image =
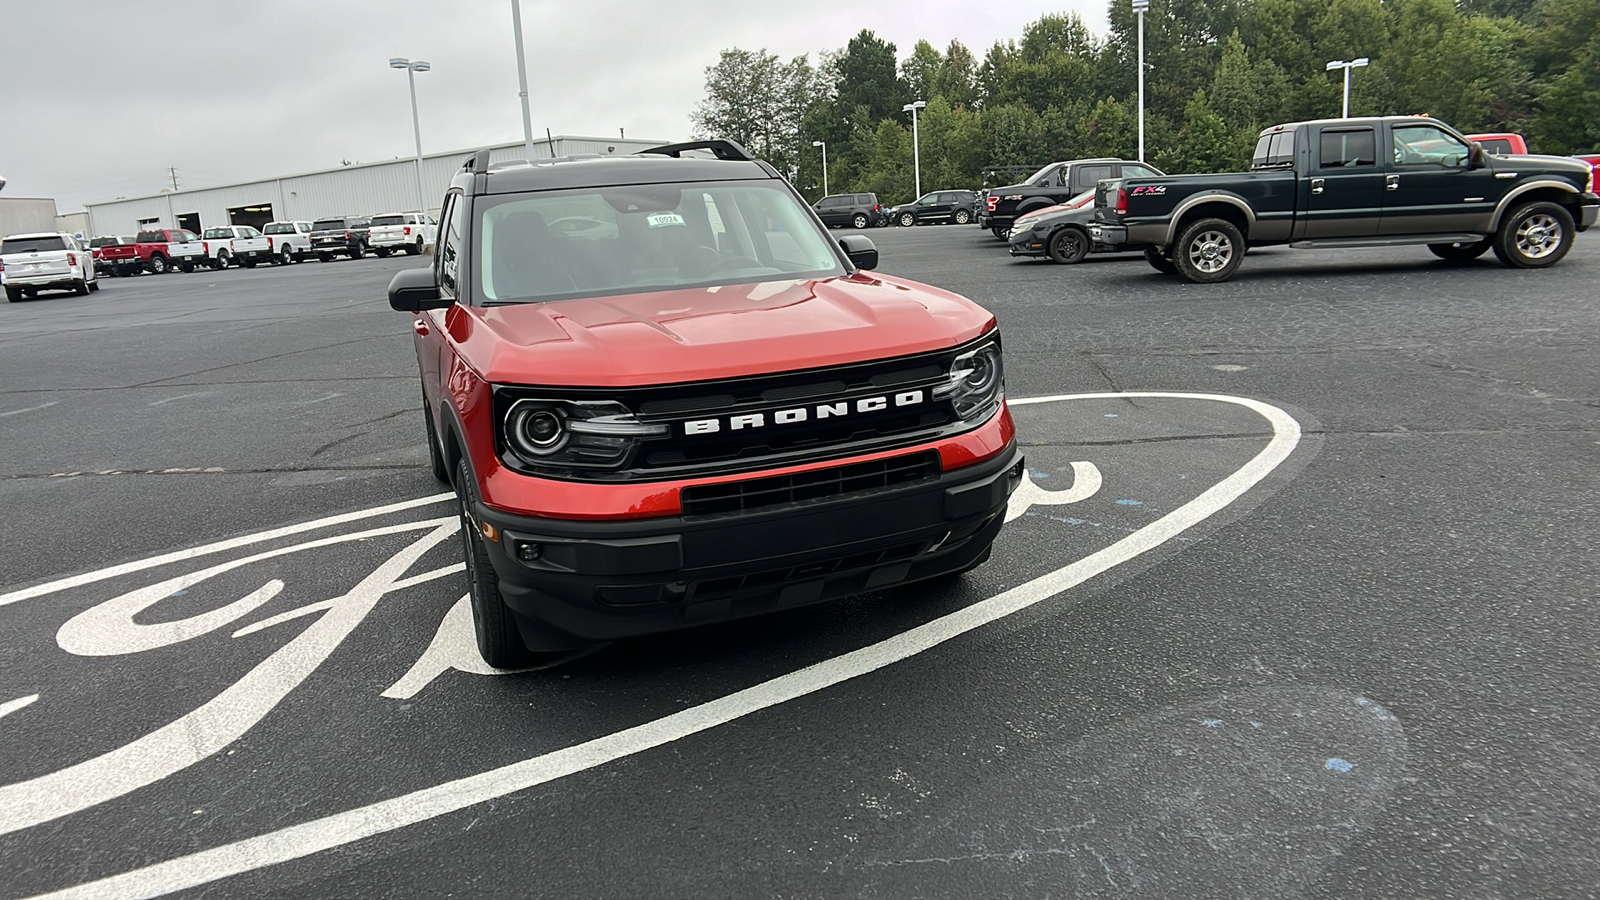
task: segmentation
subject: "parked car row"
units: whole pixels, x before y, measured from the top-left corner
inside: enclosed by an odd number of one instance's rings
[[[433,217],[418,213],[401,213],[370,216],[334,217],[312,221],[275,221],[259,230],[246,224],[211,227],[198,234],[182,228],[148,228],[132,236],[100,236],[87,243],[94,270],[99,274],[126,276],[145,272],[160,274],[176,270],[190,272],[202,267],[218,270],[236,266],[250,268],[263,263],[278,265],[304,261],[312,256],[327,262],[338,256],[361,258],[370,252],[383,258],[393,252],[420,254],[433,244],[438,229]]]

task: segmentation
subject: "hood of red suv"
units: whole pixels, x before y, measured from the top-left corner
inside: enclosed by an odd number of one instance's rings
[[[492,307],[451,307],[446,324],[470,365],[491,383],[591,386],[626,386],[686,382],[830,366],[937,350],[975,338],[994,326],[994,316],[961,296],[919,283],[877,274],[858,273],[829,279],[754,283]]]

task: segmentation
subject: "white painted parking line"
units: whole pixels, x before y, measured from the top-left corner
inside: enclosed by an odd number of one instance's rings
[[[0,595],[0,607],[30,599],[179,561],[195,558],[321,528],[379,516],[454,499],[454,493],[442,493],[434,495],[328,517],[298,524],[245,535],[205,545],[106,568],[14,591]]]
[[[1301,427],[1287,412],[1259,401],[1226,395],[1165,392],[1130,392],[1050,396],[1012,401],[1014,406],[1075,400],[1148,398],[1209,401],[1245,407],[1266,418],[1274,430],[1266,446],[1242,467],[1185,504],[1108,547],[1009,590],[879,642],[679,712],[596,739],[401,796],[44,895],[52,898],[149,897],[184,889],[296,859],[409,826],[584,771],[693,735],[881,669],[1044,601],[1159,546],[1233,503],[1285,461],[1300,442]],[[193,723],[202,729],[192,739],[207,742],[204,723]],[[397,688],[414,687],[419,677]],[[390,572],[391,584],[401,572]],[[325,616],[313,628],[331,621]]]
[[[4,418],[41,410],[58,405],[60,401],[51,401],[40,405],[32,407],[0,413],[0,418]]]
[[[34,694],[29,696],[23,697],[0,704],[0,719],[30,705],[39,699],[39,694]]]

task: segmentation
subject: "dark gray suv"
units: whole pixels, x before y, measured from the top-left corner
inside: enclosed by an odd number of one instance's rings
[[[927,193],[918,199],[891,209],[888,216],[890,222],[907,227],[919,224],[940,224],[944,223],[967,224],[975,217],[978,198],[977,192],[968,190],[947,190]]]
[[[846,226],[862,229],[886,224],[887,218],[874,193],[853,193],[827,196],[813,206],[825,226],[832,228]]]

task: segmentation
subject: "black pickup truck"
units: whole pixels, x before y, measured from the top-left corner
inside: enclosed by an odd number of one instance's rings
[[[1077,195],[1095,188],[1098,182],[1112,178],[1161,176],[1161,171],[1147,164],[1107,158],[1078,160],[1054,163],[1044,167],[1020,184],[987,189],[977,211],[977,222],[980,227],[988,228],[998,239],[1007,240],[1009,230],[1016,218],[1031,211],[1068,202]]]
[[[1426,244],[1435,255],[1452,262],[1474,259],[1490,249],[1509,267],[1538,268],[1556,264],[1569,250],[1575,234],[1593,226],[1599,206],[1592,169],[1578,160],[1541,156],[1492,156],[1445,124],[1429,118],[1414,116],[1325,120],[1278,125],[1262,132],[1248,173],[1111,180],[1099,184],[1091,236],[1097,242],[1142,251],[1155,269],[1198,283],[1222,282],[1235,274],[1248,247],[1285,244],[1299,248],[1353,248]]]

